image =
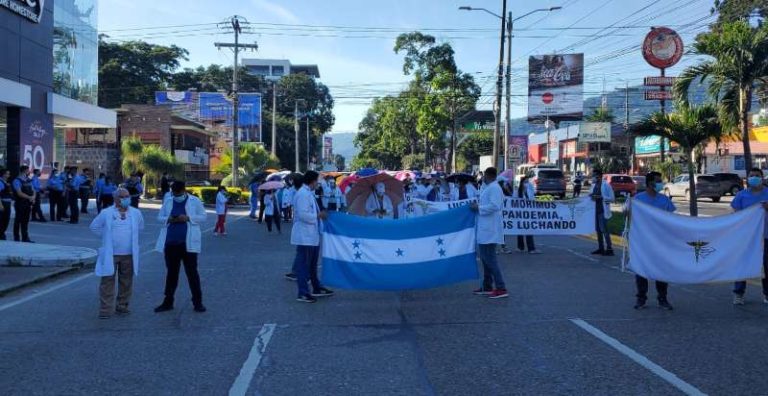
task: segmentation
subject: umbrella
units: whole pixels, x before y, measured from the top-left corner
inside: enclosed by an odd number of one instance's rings
[[[251,180],[252,181],[259,183],[263,182],[267,178],[268,174],[267,172],[256,172],[253,176]]]
[[[268,176],[267,181],[281,181],[286,177],[291,174],[291,171],[281,171],[272,174]]]
[[[346,189],[349,185],[350,183],[354,183],[361,178],[355,174],[353,174],[346,177],[339,183],[339,187],[342,192],[346,191]]]
[[[258,189],[261,190],[275,190],[283,188],[285,186],[283,182],[281,181],[268,181],[268,182],[261,184]]]
[[[380,172],[379,171],[373,168],[364,168],[359,170],[354,174],[360,177],[366,177],[378,174]]]
[[[403,181],[409,178],[414,181],[417,179],[417,175],[412,171],[408,170],[404,170],[396,173],[394,177],[398,180]]]
[[[503,177],[507,179],[508,180],[514,180],[515,176],[515,173],[513,169],[508,169],[498,175],[501,177]]]
[[[272,168],[268,169],[266,169],[265,172],[270,173],[274,173],[279,172],[279,170]]]
[[[382,173],[367,177],[359,178],[346,197],[350,205],[349,213],[355,214],[363,216],[366,215],[365,210],[365,204],[367,199],[373,192],[377,183],[382,182],[386,188],[386,194],[391,200],[395,208],[403,199],[404,190],[402,182],[385,173]]]
[[[465,182],[469,183],[475,180],[474,176],[464,173],[454,173],[447,177],[446,180],[451,183]]]

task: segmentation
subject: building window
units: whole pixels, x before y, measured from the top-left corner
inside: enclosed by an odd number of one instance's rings
[[[54,4],[53,60],[53,77],[54,91],[59,94],[86,103],[96,105],[98,100],[98,57],[97,0],[56,0]]]
[[[250,73],[260,76],[269,76],[270,74],[270,68],[269,66],[261,65],[253,65],[247,67]]]
[[[6,107],[0,107],[0,167],[7,168],[7,111]]]
[[[285,67],[283,66],[272,66],[272,75],[275,76],[281,76],[285,75]]]

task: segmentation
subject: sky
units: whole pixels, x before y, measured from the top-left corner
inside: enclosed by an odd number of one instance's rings
[[[189,60],[183,63],[184,68],[214,63],[232,65],[232,51],[215,49],[214,42],[231,42],[233,37],[214,25],[234,15],[245,17],[251,24],[250,34],[242,36],[243,42],[258,43],[259,51],[243,55],[255,58],[288,59],[295,64],[318,64],[321,76],[320,81],[328,86],[336,100],[334,132],[355,131],[373,97],[396,94],[410,78],[402,73],[402,56],[393,52],[395,38],[400,33],[422,30],[453,46],[459,69],[474,75],[483,92],[478,107],[485,110],[492,107],[499,50],[500,19],[481,11],[459,11],[459,6],[481,7],[501,15],[501,0],[392,0],[380,1],[333,0],[100,0],[99,5],[99,30],[115,40],[139,39],[158,44],[175,44],[189,50]],[[697,33],[705,31],[714,18],[709,15],[713,0],[530,0],[508,2],[515,18],[536,9],[562,5],[563,10],[536,13],[516,21],[512,50],[512,118],[525,116],[527,109],[527,60],[530,55],[577,52],[585,54],[585,98],[619,87],[642,84],[644,76],[658,75],[658,71],[645,63],[640,51],[641,41],[651,26],[668,26],[678,31],[688,48]],[[667,74],[674,76],[698,59],[687,54],[678,65],[668,69]]]

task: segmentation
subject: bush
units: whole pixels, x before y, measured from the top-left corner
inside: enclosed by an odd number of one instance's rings
[[[186,190],[191,194],[201,199],[204,204],[213,205],[215,204],[218,191],[218,187],[191,187]],[[248,193],[236,188],[226,188],[229,195],[229,204],[240,204],[247,203],[251,193]]]

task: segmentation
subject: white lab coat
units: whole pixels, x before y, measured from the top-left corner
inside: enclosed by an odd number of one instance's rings
[[[264,196],[264,201],[265,205],[264,214],[266,216],[273,216],[275,213],[275,207],[276,199],[274,195],[270,193]]]
[[[102,210],[94,219],[90,225],[90,230],[94,233],[101,236],[102,241],[102,245],[98,250],[98,256],[95,268],[95,275],[101,277],[114,275],[115,271],[114,265],[112,225],[116,214],[119,211],[113,206]],[[131,221],[131,233],[133,272],[134,276],[138,274],[139,270],[139,233],[144,227],[144,220],[141,211],[132,207],[128,207],[128,215]]]
[[[201,248],[202,233],[201,224],[205,222],[207,215],[203,204],[200,199],[190,194],[186,194],[188,198],[185,207],[186,213],[189,218],[187,225],[186,246],[187,252],[194,253],[201,253]],[[164,252],[167,233],[168,220],[172,211],[173,205],[173,198],[165,199],[158,214],[158,221],[162,224],[156,245],[155,250],[159,252]]]
[[[366,213],[368,217],[377,217],[378,215],[373,211],[382,209],[386,212],[383,216],[383,218],[392,219],[394,218],[394,208],[393,204],[391,200],[386,194],[383,197],[381,205],[377,198],[375,192],[369,195],[366,201]]]
[[[323,192],[322,202],[324,207],[327,208],[329,203],[336,203],[337,208],[340,209],[344,202],[344,196],[341,192],[340,188],[335,185],[331,185],[330,183],[326,183],[322,188]]]
[[[519,189],[518,191],[517,187],[514,191],[513,196],[517,198],[526,199],[532,200],[535,199],[535,190],[533,186],[530,182],[526,182],[524,188],[523,197],[518,194]]]
[[[218,192],[216,197],[216,201],[215,205],[216,209],[216,214],[218,215],[222,215],[226,214],[228,198],[227,197],[223,192]]]
[[[610,204],[615,201],[615,196],[612,188],[606,180],[602,180],[601,187],[601,192],[603,199],[604,213],[604,217],[606,220],[611,218],[612,214]],[[593,194],[596,190],[597,186],[596,184],[592,187],[591,191]]]
[[[292,187],[287,187],[283,189],[282,203],[281,201],[281,204],[282,208],[287,208],[293,205],[293,198],[295,193],[295,189]]]
[[[319,246],[320,242],[320,221],[318,217],[319,211],[315,197],[314,191],[303,185],[300,190],[296,193],[294,205],[294,220],[291,233],[291,244],[303,246]]]
[[[472,185],[467,183],[466,188],[467,194],[467,198],[465,199],[469,199],[476,198],[478,194],[477,189]],[[460,200],[459,196],[460,188],[458,185],[456,188],[452,190],[451,196],[451,200],[454,201]]]
[[[430,185],[425,186],[425,185],[420,184],[416,186],[416,190],[415,198],[426,200],[433,187]]]
[[[480,195],[478,205],[477,230],[476,235],[478,244],[500,244],[504,243],[504,239],[502,219],[502,214],[504,194],[497,181],[484,186]]]

